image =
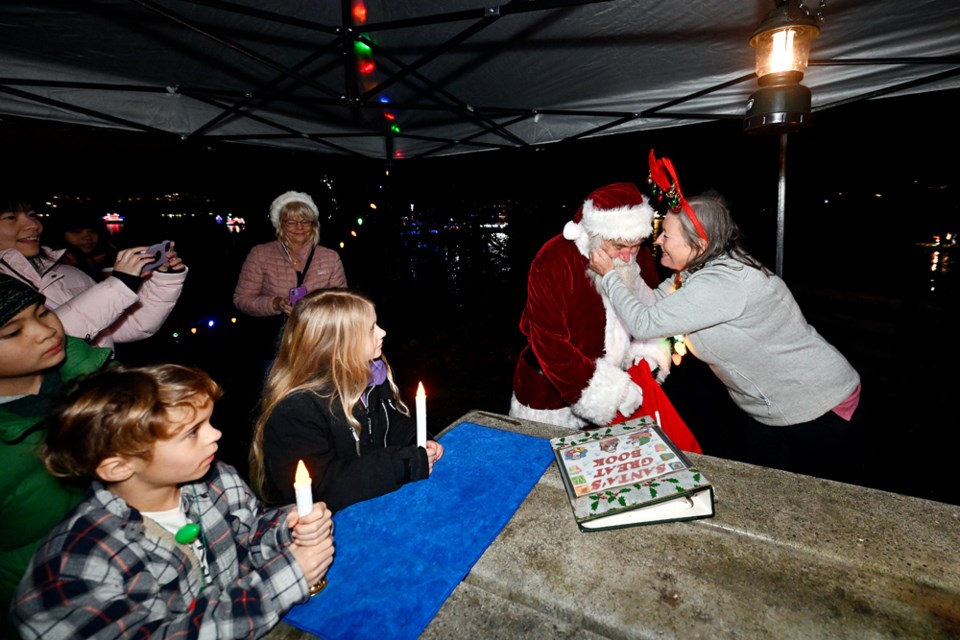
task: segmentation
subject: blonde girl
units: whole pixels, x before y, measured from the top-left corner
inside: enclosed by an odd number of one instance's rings
[[[303,460],[312,478],[314,500],[324,500],[332,511],[393,491],[406,483],[427,478],[443,453],[442,445],[430,439],[424,449],[416,445],[416,423],[400,398],[392,373],[381,351],[385,331],[378,326],[374,303],[362,295],[343,289],[328,289],[309,294],[295,306],[283,332],[277,358],[268,375],[250,454],[250,472],[253,485],[268,503],[283,504],[295,501],[293,482],[298,461]]]

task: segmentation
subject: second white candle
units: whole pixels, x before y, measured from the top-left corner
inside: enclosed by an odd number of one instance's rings
[[[416,414],[417,436],[417,446],[426,448],[427,435],[426,424],[426,396],[422,382],[420,381],[416,395]]]

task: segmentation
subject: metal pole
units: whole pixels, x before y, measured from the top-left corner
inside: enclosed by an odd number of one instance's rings
[[[779,170],[778,191],[777,224],[777,241],[776,264],[775,269],[778,276],[783,277],[783,259],[785,216],[786,174],[786,165],[787,133],[781,133],[780,138]]]

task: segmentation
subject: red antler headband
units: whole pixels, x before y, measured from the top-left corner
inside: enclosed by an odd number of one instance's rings
[[[649,166],[650,170],[648,180],[652,194],[659,203],[666,195],[668,206],[673,213],[679,213],[682,209],[691,221],[700,237],[704,242],[708,242],[708,237],[701,223],[683,195],[675,169],[671,160],[666,157],[658,160],[652,148],[649,155]]]

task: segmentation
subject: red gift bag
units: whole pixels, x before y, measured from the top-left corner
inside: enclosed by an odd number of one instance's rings
[[[616,424],[643,416],[659,417],[659,425],[670,440],[679,448],[684,451],[700,454],[702,450],[694,435],[679,415],[666,394],[653,377],[649,365],[644,359],[637,364],[631,367],[628,371],[633,381],[641,388],[643,395],[643,402],[633,415],[626,417],[619,413],[610,424]]]

